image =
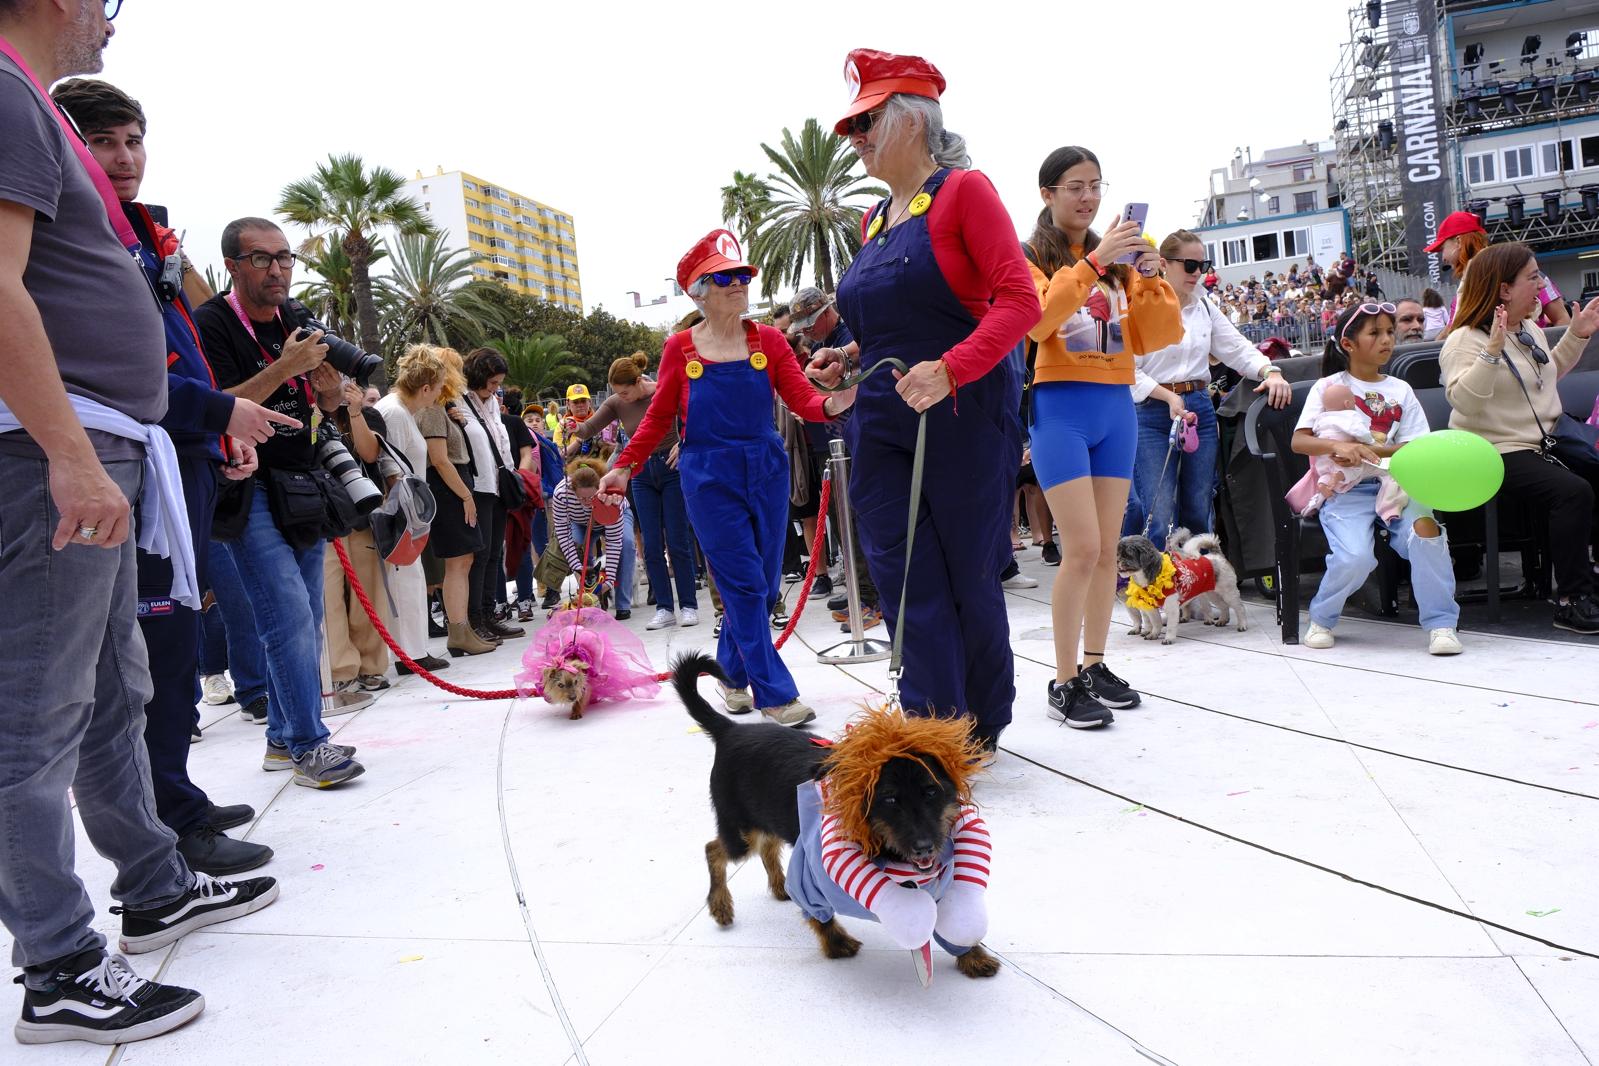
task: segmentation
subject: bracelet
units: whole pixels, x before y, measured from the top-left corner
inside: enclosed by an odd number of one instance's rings
[[[1490,365],[1498,365],[1502,360],[1502,355],[1489,355],[1485,350],[1477,353],[1478,359]]]
[[[1100,263],[1095,252],[1090,252],[1086,255],[1085,259],[1101,278],[1106,272],[1104,267]]]
[[[958,390],[958,383],[954,375],[947,362],[941,358],[940,361],[948,382],[951,394],[954,395]]]
[[[1276,373],[1280,375],[1283,373],[1281,367],[1274,365],[1270,365],[1262,371],[1261,380],[1263,380],[1268,374]]]

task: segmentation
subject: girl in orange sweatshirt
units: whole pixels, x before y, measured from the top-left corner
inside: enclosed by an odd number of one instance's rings
[[[1111,709],[1137,706],[1141,697],[1103,663],[1116,583],[1116,546],[1128,498],[1136,448],[1137,427],[1130,388],[1134,380],[1133,358],[1177,342],[1182,336],[1180,307],[1174,289],[1159,275],[1159,258],[1134,222],[1119,219],[1101,236],[1091,229],[1105,190],[1098,158],[1084,147],[1059,147],[1045,159],[1038,175],[1044,208],[1025,248],[1044,313],[1029,335],[1037,345],[1031,404],[1031,452],[1035,471],[1059,527],[1062,561],[1051,595],[1058,677],[1047,686],[1051,717],[1075,728],[1094,728],[1112,722]],[[1115,261],[1130,252],[1139,256],[1131,266]]]

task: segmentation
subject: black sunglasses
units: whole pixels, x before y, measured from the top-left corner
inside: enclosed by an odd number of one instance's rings
[[[880,119],[886,110],[886,105],[885,107],[855,115],[847,121],[846,131],[848,135],[863,135],[869,132]]]
[[[1170,259],[1169,262],[1175,265],[1181,265],[1188,275],[1204,271],[1209,271],[1213,266],[1213,261],[1208,259],[1202,260],[1184,258],[1182,259]]]
[[[1528,331],[1522,328],[1515,335],[1517,341],[1528,350],[1536,363],[1541,366],[1549,364],[1549,354],[1538,346]]]
[[[122,5],[123,0],[105,0],[104,5],[104,17],[107,22],[113,21],[119,12]]]
[[[752,275],[747,272],[733,272],[727,273],[716,272],[705,275],[718,287],[725,288],[732,284],[747,285],[752,281]]]

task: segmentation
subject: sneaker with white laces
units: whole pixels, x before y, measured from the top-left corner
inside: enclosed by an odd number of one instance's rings
[[[761,713],[767,720],[783,726],[796,727],[811,722],[816,718],[815,711],[796,699],[782,706],[761,708]]]
[[[1447,627],[1442,627],[1429,631],[1429,654],[1437,656],[1459,655],[1463,650],[1455,629]]]
[[[234,694],[225,675],[221,674],[204,675],[201,680],[202,700],[206,705],[222,705],[234,701]]]
[[[262,770],[270,772],[293,770],[295,765],[287,745],[277,744],[268,739],[266,752],[263,758]],[[353,757],[356,746],[332,744],[328,746],[340,749],[346,758]]]
[[[68,965],[49,975],[39,989],[31,986],[20,976],[15,980],[25,986],[21,1016],[13,1031],[18,1042],[31,1045],[76,1040],[105,1045],[133,1042],[157,1036],[184,1025],[202,1012],[206,1003],[200,993],[190,989],[147,981],[137,975],[122,955],[101,956],[98,963],[83,959],[90,968],[77,972]]]
[[[1322,650],[1332,648],[1336,642],[1332,630],[1317,623],[1312,622],[1302,641],[1304,647],[1316,650]]]
[[[718,682],[718,688],[725,706],[730,714],[738,715],[748,713],[754,708],[752,696],[747,688],[731,688]]]
[[[294,771],[293,784],[320,789],[325,789],[345,783],[364,773],[364,766],[351,757],[351,752],[345,746],[324,742],[293,760]]]
[[[657,608],[652,619],[646,626],[647,630],[653,631],[673,626],[677,624],[676,614],[672,610],[665,608]]]
[[[681,627],[689,627],[699,625],[699,620],[696,608],[689,608],[685,607],[680,609],[678,615],[678,625]]]
[[[188,891],[170,903],[148,908],[111,907],[111,913],[122,917],[122,929],[119,941],[121,950],[129,954],[139,954],[162,948],[198,929],[259,911],[276,900],[279,893],[278,882],[270,876],[231,881],[219,880],[195,871],[193,883]]]

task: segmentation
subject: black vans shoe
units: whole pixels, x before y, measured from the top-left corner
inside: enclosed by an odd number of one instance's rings
[[[1588,635],[1599,634],[1599,601],[1591,596],[1584,596],[1566,603],[1560,604],[1555,608],[1553,619],[1553,627],[1579,634]]]
[[[264,877],[235,881],[219,881],[203,873],[194,873],[195,882],[189,891],[175,901],[159,907],[144,909],[112,907],[110,912],[122,916],[121,950],[129,954],[145,953],[166,946],[197,929],[254,913],[275,901],[280,891],[274,878]]]
[[[1080,672],[1079,679],[1087,692],[1104,706],[1115,709],[1124,709],[1139,706],[1142,697],[1123,680],[1109,670],[1102,661]]]
[[[1095,728],[1109,724],[1114,720],[1112,712],[1092,697],[1083,686],[1079,676],[1061,685],[1052,680],[1048,683],[1049,717],[1073,728],[1084,729]]]
[[[98,964],[79,973],[65,968],[51,975],[46,989],[25,988],[21,1017],[14,1030],[17,1041],[24,1044],[40,1044],[74,1040],[106,1045],[143,1040],[171,1031],[198,1016],[204,1008],[204,1000],[197,991],[145,981],[136,974],[121,955],[104,956]],[[21,975],[15,981],[26,984]]]

